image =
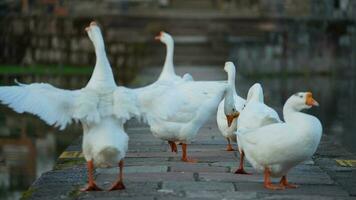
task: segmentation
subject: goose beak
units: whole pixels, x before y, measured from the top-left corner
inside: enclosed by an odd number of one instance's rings
[[[319,104],[314,98],[313,100],[312,93],[310,92],[308,92],[306,96],[306,105],[311,106],[319,106]]]
[[[235,113],[228,115],[226,115],[228,127],[230,127],[232,124],[233,120],[239,116],[241,114],[239,112],[235,112]]]
[[[159,34],[160,35],[155,36],[154,40],[155,39],[156,40],[160,40],[163,34],[162,30]]]

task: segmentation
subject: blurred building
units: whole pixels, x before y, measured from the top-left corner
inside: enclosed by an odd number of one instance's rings
[[[354,66],[356,35],[356,1],[348,0],[105,0],[101,1],[95,0],[8,0],[1,4],[1,12],[4,16],[0,25],[8,28],[1,30],[0,41],[0,62],[25,65],[44,64],[87,66],[93,64],[95,59],[91,45],[83,29],[93,19],[97,20],[103,27],[107,49],[112,65],[120,71],[120,80],[127,84],[142,66],[155,66],[163,64],[164,47],[153,41],[153,36],[161,30],[165,30],[173,34],[176,43],[175,54],[175,64],[180,65],[221,65],[227,60],[238,61],[242,73],[269,73],[280,72],[303,73],[315,72],[320,73],[332,73],[336,70],[343,71]]]

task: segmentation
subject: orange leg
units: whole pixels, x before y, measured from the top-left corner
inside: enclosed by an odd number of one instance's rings
[[[227,138],[228,143],[227,146],[226,151],[234,151],[233,147],[232,146],[229,138]]]
[[[197,160],[189,158],[188,156],[187,158],[187,144],[183,143],[182,144],[182,159],[180,159],[184,162],[196,163],[197,161]]]
[[[99,188],[96,184],[94,180],[93,174],[94,166],[93,160],[91,160],[87,162],[88,172],[88,184],[86,188],[81,189],[81,191],[101,191],[103,190]]]
[[[239,168],[233,173],[238,174],[244,174],[251,175],[251,173],[247,173],[244,169],[244,155],[245,157],[244,151],[240,151],[242,152],[240,155],[240,159]]]
[[[117,190],[121,190],[125,189],[125,187],[123,183],[123,168],[124,162],[122,159],[119,163],[119,175],[118,179],[112,186],[109,190],[110,191]]]
[[[171,148],[171,151],[177,153],[178,152],[176,143],[172,141],[168,141],[169,144]]]
[[[271,174],[270,170],[266,167],[264,173],[264,186],[266,189],[275,190],[280,190],[284,189],[284,186],[279,186],[281,185],[276,186],[272,185],[270,178],[270,174]]]
[[[297,185],[292,184],[288,183],[286,176],[282,176],[282,177],[280,181],[280,185],[286,187],[286,188],[290,188],[294,189],[298,187]]]

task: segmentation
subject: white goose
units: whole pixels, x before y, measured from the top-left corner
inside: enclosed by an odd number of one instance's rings
[[[173,62],[174,50],[174,42],[173,37],[169,34],[163,31],[161,31],[159,35],[155,37],[155,39],[160,41],[166,45],[166,56],[164,64],[163,69],[158,79],[158,81],[162,80],[166,81],[170,81],[172,82],[185,80],[186,81],[192,81],[194,80],[192,76],[188,73],[184,74],[183,77],[176,75]]]
[[[296,185],[289,184],[286,177],[288,171],[293,167],[312,156],[315,152],[321,139],[322,129],[320,121],[314,116],[300,112],[301,110],[320,105],[312,98],[311,92],[300,92],[290,97],[286,102],[283,108],[283,112],[285,123],[277,123],[269,125],[253,130],[245,132],[237,132],[239,142],[245,153],[247,159],[257,171],[264,172],[264,188],[273,189],[296,188]],[[282,177],[279,186],[275,186],[271,184],[270,176],[277,177]]]
[[[182,161],[187,162],[193,162],[197,161],[187,157],[187,144],[194,139],[199,129],[216,110],[221,100],[229,93],[232,93],[227,91],[231,90],[230,85],[222,81],[184,81],[174,84],[168,84],[165,82],[156,81],[156,82],[148,86],[142,88],[136,89],[137,95],[140,105],[142,117],[147,121],[154,136],[168,142],[171,147],[172,152],[177,152],[177,148],[176,143],[181,144],[183,153],[182,156]],[[234,104],[229,102],[225,104],[225,111],[228,115],[235,114]],[[229,78],[231,78],[230,74],[232,72],[228,70]]]
[[[224,101],[225,100],[221,101],[218,107],[217,116],[217,121],[218,127],[223,136],[227,139],[228,144],[226,150],[229,151],[233,151],[234,149],[232,148],[231,141],[237,142],[236,141],[236,137],[235,133],[237,126],[237,117],[239,116],[226,116],[224,110]],[[231,76],[228,80],[228,83],[232,89],[232,93],[235,107],[238,112],[240,112],[245,104],[245,100],[239,96],[237,94],[235,86],[235,80],[236,72],[235,65],[231,62],[226,62],[225,67],[224,67],[226,71],[230,71],[232,72],[228,75]]]
[[[240,113],[237,122],[237,132],[243,132],[249,130],[251,130],[275,123],[280,123],[281,121],[276,111],[265,104],[264,105],[264,100],[263,89],[259,83],[256,83],[249,89],[245,106]],[[240,154],[240,161],[239,168],[234,172],[237,174],[248,174],[244,169],[244,152],[241,146],[237,136],[237,141]]]
[[[130,91],[122,87],[117,87],[112,72],[111,67],[106,56],[104,42],[99,28],[94,21],[85,29],[94,45],[97,58],[95,68],[90,80],[84,89],[74,90],[65,90],[56,88],[49,84],[44,83],[20,84],[17,86],[6,86],[0,87],[0,100],[19,113],[27,112],[38,116],[48,124],[56,126],[63,129],[74,120],[81,122],[83,129],[83,153],[87,162],[88,170],[88,186],[82,191],[101,190],[96,184],[93,177],[93,172],[94,166],[110,165],[115,163],[119,165],[120,171],[118,179],[109,190],[125,189],[122,174],[123,164],[123,160],[128,147],[128,136],[124,131],[123,124],[126,120],[135,115],[139,114],[137,108],[135,96],[131,95]]]

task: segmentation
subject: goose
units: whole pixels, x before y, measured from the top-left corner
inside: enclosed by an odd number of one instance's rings
[[[309,158],[315,153],[321,138],[322,130],[322,126],[317,117],[301,112],[304,109],[309,109],[313,106],[319,106],[318,102],[313,99],[311,92],[300,92],[291,96],[286,102],[283,107],[284,123],[276,123],[261,127],[261,128],[243,132],[237,132],[239,143],[245,152],[246,158],[258,172],[264,172],[264,187],[268,189],[273,189],[295,188],[298,186],[288,183],[286,175],[289,170],[301,162]],[[279,185],[272,185],[270,178],[271,177],[282,177]]]
[[[232,93],[230,85],[225,81],[184,81],[174,84],[168,84],[165,82],[157,82],[145,87],[136,89],[136,93],[140,108],[141,116],[149,125],[153,135],[158,138],[168,142],[171,148],[171,151],[177,153],[177,144],[181,144],[182,150],[182,156],[181,160],[184,162],[196,162],[198,161],[187,156],[187,146],[195,137],[200,127],[208,120],[209,116],[215,112],[221,100],[227,95]],[[237,113],[234,107],[233,101],[227,101],[233,96],[229,96],[230,98],[225,98],[227,102],[224,110],[227,115],[233,115]],[[227,71],[229,80],[231,71]]]
[[[125,133],[123,125],[125,121],[134,116],[140,114],[137,108],[135,96],[130,90],[116,85],[110,65],[106,55],[104,43],[102,36],[101,31],[96,22],[91,22],[89,26],[85,29],[94,46],[96,55],[96,62],[93,73],[88,83],[84,88],[76,90],[66,90],[57,88],[47,83],[41,83],[23,84],[19,83],[15,86],[4,86],[0,87],[0,99],[2,103],[7,105],[15,111],[19,113],[27,112],[37,116],[48,124],[58,127],[61,131],[69,124],[75,121],[80,121],[83,128],[83,140],[82,147],[84,156],[87,162],[88,174],[88,185],[81,191],[97,191],[101,190],[94,181],[93,173],[94,167],[101,167],[116,164],[119,166],[119,177],[109,190],[118,190],[125,189],[123,182],[123,171],[124,159],[128,146],[128,135]]]
[[[228,143],[227,146],[226,150],[229,151],[233,151],[234,149],[232,148],[231,141],[237,142],[236,141],[236,136],[234,132],[236,131],[237,125],[237,116],[232,116],[229,118],[225,115],[224,108],[224,100],[222,100],[219,105],[218,107],[217,116],[217,121],[218,127],[222,135],[226,138]],[[235,78],[236,74],[235,65],[231,62],[226,62],[225,67],[227,71],[231,71],[229,81],[228,83],[232,89],[232,93],[235,106],[236,110],[239,112],[241,111],[245,103],[245,99],[244,99],[237,95],[235,87]]]
[[[161,31],[155,38],[155,40],[161,41],[162,43],[166,45],[166,55],[164,64],[163,69],[158,79],[158,81],[162,80],[175,82],[176,81],[192,81],[194,80],[191,74],[187,73],[185,74],[181,77],[177,75],[176,75],[173,62],[174,50],[174,41],[173,37],[169,34],[163,31]]]
[[[262,86],[258,83],[255,83],[249,90],[247,95],[247,99],[245,105],[240,114],[237,121],[237,128],[236,133],[254,129],[275,123],[280,123],[281,121],[279,117],[277,112],[273,109],[265,104],[264,103],[264,98]],[[237,137],[238,148],[240,153],[240,161],[239,168],[234,172],[237,174],[249,174],[244,169],[244,152],[239,142]]]

